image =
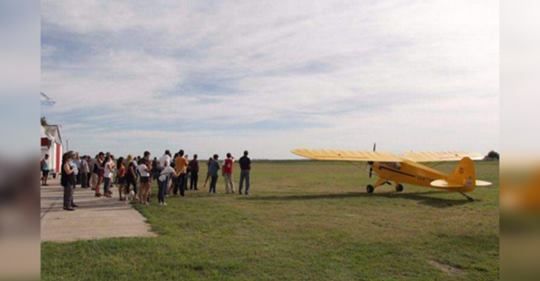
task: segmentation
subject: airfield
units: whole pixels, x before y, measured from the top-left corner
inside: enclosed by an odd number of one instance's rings
[[[42,242],[42,280],[313,280],[497,280],[499,276],[499,218],[498,199],[499,189],[498,162],[476,162],[477,177],[495,183],[490,187],[479,187],[469,195],[477,200],[471,203],[460,194],[407,185],[403,193],[396,193],[393,186],[382,186],[372,194],[367,194],[365,186],[376,179],[369,179],[366,165],[340,162],[292,161],[261,161],[253,163],[251,196],[224,194],[224,182],[220,176],[217,195],[209,195],[206,189],[187,193],[185,198],[167,198],[168,207],[159,207],[154,196],[150,207],[133,205],[147,219],[156,238],[118,238],[61,243]],[[456,162],[434,164],[441,171],[452,171]],[[201,176],[206,174],[206,165],[201,164]],[[236,166],[235,185],[239,177]]]

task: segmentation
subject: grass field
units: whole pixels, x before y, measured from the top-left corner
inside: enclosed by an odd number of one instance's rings
[[[405,186],[404,193],[396,193],[391,186],[383,186],[373,194],[365,194],[365,186],[368,182],[366,168],[344,163],[300,161],[258,162],[253,165],[252,180],[252,196],[224,195],[224,183],[220,177],[217,195],[210,196],[205,191],[191,192],[184,198],[168,198],[168,207],[158,207],[155,202],[149,207],[136,206],[148,220],[159,237],[86,241],[64,244],[42,243],[42,280],[254,280],[498,280],[499,260],[498,162],[482,162],[477,164],[477,178],[494,182],[494,187],[480,188],[469,194],[478,200],[470,203],[462,196],[419,187]],[[437,165],[438,169],[449,171],[453,169],[455,163]]]

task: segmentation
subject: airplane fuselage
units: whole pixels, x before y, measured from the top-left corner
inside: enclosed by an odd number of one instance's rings
[[[447,174],[415,162],[405,160],[402,162],[377,162],[373,163],[374,172],[382,179],[393,182],[404,184],[409,184],[421,186],[432,187],[431,182],[438,179],[447,179]]]

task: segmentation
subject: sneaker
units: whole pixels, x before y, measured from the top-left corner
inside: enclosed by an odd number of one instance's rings
[[[78,205],[74,204],[72,204],[72,207],[75,208],[80,207]]]
[[[62,208],[67,211],[75,211],[75,209],[71,208],[64,208],[66,207]]]
[[[162,203],[163,206],[167,206],[167,203],[165,202]]]

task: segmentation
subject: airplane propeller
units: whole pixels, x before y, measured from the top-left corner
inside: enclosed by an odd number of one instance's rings
[[[369,161],[368,163],[370,167],[369,172],[369,178],[372,178],[373,170],[373,163],[374,163],[373,161]],[[376,152],[376,143],[374,143],[373,148],[373,152]]]

